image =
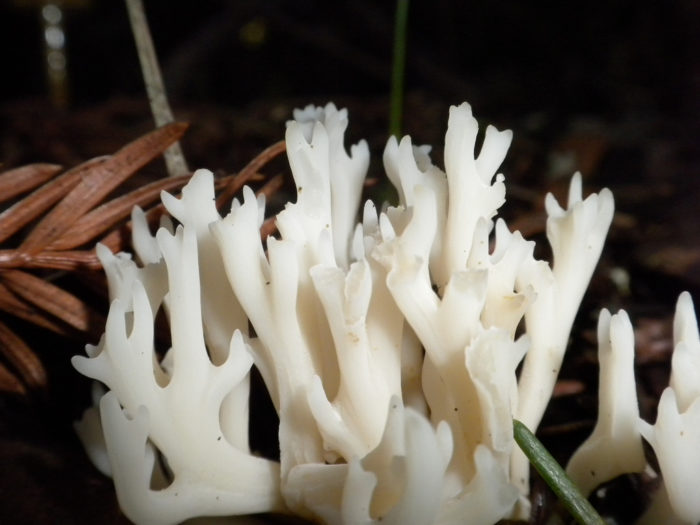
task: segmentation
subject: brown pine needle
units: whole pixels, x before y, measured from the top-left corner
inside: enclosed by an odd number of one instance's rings
[[[277,174],[268,180],[264,185],[256,194],[261,194],[268,198],[275,194],[283,186],[285,177],[281,174]]]
[[[85,301],[54,283],[41,276],[30,273],[30,269],[50,269],[82,273],[81,279],[97,276],[84,270],[98,270],[102,267],[92,245],[100,235],[104,235],[100,241],[115,252],[125,249],[129,243],[131,226],[127,218],[135,205],[144,207],[155,204],[162,191],[177,192],[188,182],[189,176],[162,179],[142,186],[126,194],[102,203],[114,189],[182,136],[188,125],[177,123],[162,127],[131,142],[112,155],[91,159],[57,176],[61,168],[51,164],[32,164],[0,173],[0,202],[8,201],[32,191],[0,214],[0,243],[17,236],[19,244],[5,244],[0,251],[0,345],[0,391],[23,394],[46,386],[46,373],[39,358],[6,320],[9,315],[64,337],[87,334],[104,326],[104,316],[94,311]],[[237,174],[216,178],[217,205],[221,208],[247,183],[265,180],[258,170],[286,149],[283,141],[266,149]],[[283,185],[283,175],[278,175],[265,182],[257,193],[271,196]],[[165,210],[161,203],[145,211],[149,224],[155,226]],[[274,222],[267,221],[265,233],[274,232]],[[28,231],[23,239],[19,239],[25,227]]]
[[[48,246],[49,250],[68,250],[83,245],[109,229],[123,219],[129,216],[133,207],[138,206],[142,207],[152,203],[158,199],[161,191],[170,191],[183,186],[189,181],[190,175],[182,177],[161,179],[141,187],[123,196],[114,199],[94,209],[77,220],[69,230],[59,239]]]
[[[22,271],[16,270],[10,270],[2,273],[3,283],[18,296],[50,313],[76,329],[83,331],[88,331],[90,327],[90,322],[98,322],[103,320],[101,316],[91,310],[85,303],[69,293],[45,280]]]
[[[47,383],[47,379],[46,372],[40,360],[30,349],[22,339],[21,339],[8,327],[4,323],[0,322],[0,346],[4,355],[9,361],[11,365],[19,374],[25,384],[29,387],[35,389],[45,387]]]
[[[94,251],[95,250],[75,250],[69,251],[43,251],[37,254],[29,255],[15,251],[16,254],[25,255],[19,259],[22,261],[21,265],[16,264],[7,267],[40,268],[58,270],[74,271],[87,270],[97,270],[101,269],[101,265]],[[115,247],[116,251],[122,250],[123,242]]]
[[[57,334],[65,336],[69,334],[69,329],[64,325],[60,323],[52,316],[39,309],[33,305],[18,297],[0,281],[0,310],[11,314],[16,317],[24,320],[39,327],[49,330]]]
[[[0,361],[0,392],[7,392],[22,395],[26,395],[27,391],[25,387],[19,379]]]
[[[9,170],[0,175],[0,202],[4,202],[35,188],[46,182],[59,172],[61,171],[62,167],[56,164],[36,163]]]
[[[232,200],[234,196],[245,184],[248,180],[273,158],[286,151],[286,143],[282,140],[265,149],[246,165],[232,181],[230,185],[217,197],[216,202],[217,209],[221,209],[228,202]]]
[[[169,145],[178,140],[184,133],[188,125],[183,123],[172,123],[143,136],[127,145],[89,172],[73,190],[50,212],[41,221],[32,231],[20,246],[20,250],[36,254],[52,242],[56,240],[81,216],[93,207],[122,182],[165,150]]]
[[[16,233],[24,226],[36,218],[57,202],[79,183],[80,179],[95,166],[103,162],[108,157],[96,157],[77,166],[49,182],[9,208],[0,213],[0,242],[4,241]]]

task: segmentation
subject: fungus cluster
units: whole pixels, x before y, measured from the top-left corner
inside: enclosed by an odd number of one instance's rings
[[[566,209],[547,195],[547,235],[553,252],[553,265],[533,257],[534,245],[495,216],[505,200],[504,175],[496,174],[511,142],[512,132],[487,128],[477,155],[478,126],[467,104],[451,108],[445,143],[445,172],[431,163],[428,146],[413,146],[409,137],[389,140],[383,157],[386,174],[398,192],[400,204],[377,209],[371,201],[360,202],[370,156],[365,142],[344,149],[347,112],[330,105],[296,110],[286,132],[287,153],[298,196],[275,217],[279,237],[259,238],[266,204],[247,187],[224,218],[216,211],[212,172],[197,170],[179,199],[165,192],[161,199],[177,225],[166,219],[153,237],[139,208],[132,213],[135,257],[98,247],[112,301],[103,338],[72,361],[79,372],[98,381],[94,404],[77,426],[88,453],[101,470],[113,477],[122,511],[135,523],[174,524],[196,516],[219,516],[271,512],[291,513],[329,523],[491,524],[507,516],[527,516],[528,464],[513,442],[512,419],[516,417],[533,430],[538,426],[554,387],[575,314],[601,252],[615,207],[608,189],[582,199],[581,175],[573,175]],[[571,460],[570,473],[588,491],[616,474],[645,469],[641,435],[656,448],[672,512],[684,521],[700,520],[700,505],[684,491],[686,475],[700,472],[700,341],[689,295],[679,301],[672,385],[661,399],[658,422],[653,427],[639,420],[634,393],[632,328],[625,314],[600,314],[601,414],[594,433]],[[279,462],[252,454],[248,439],[251,366],[258,368],[279,417]],[[154,321],[161,310],[168,320],[172,346],[163,356],[154,351]],[[585,477],[594,465],[595,479]]]

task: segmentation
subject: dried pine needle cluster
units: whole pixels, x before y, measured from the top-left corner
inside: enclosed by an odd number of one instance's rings
[[[108,199],[111,193],[183,135],[188,125],[176,123],[162,127],[131,142],[112,155],[97,157],[64,171],[61,166],[50,164],[33,164],[0,172],[0,204],[5,208],[0,215],[0,342],[0,391],[25,394],[47,388],[46,372],[40,359],[20,335],[16,327],[18,318],[26,326],[35,325],[59,336],[72,337],[77,341],[98,335],[105,318],[74,290],[65,290],[52,279],[63,272],[70,272],[89,283],[99,277],[101,265],[93,246],[99,242],[114,251],[126,250],[130,243],[130,224],[127,220],[134,206],[150,206],[158,200],[161,191],[176,191],[189,181],[189,176],[162,179],[142,186],[129,193]],[[281,141],[265,150],[237,175],[218,178],[219,204],[227,202],[246,182],[258,177],[258,169],[285,149]],[[148,222],[155,225],[165,209],[160,205],[154,205],[147,212]],[[271,193],[280,186],[278,177],[270,180],[260,191]]]

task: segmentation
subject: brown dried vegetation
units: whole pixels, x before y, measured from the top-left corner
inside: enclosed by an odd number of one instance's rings
[[[150,224],[155,224],[164,211],[162,205],[154,205],[162,191],[176,191],[187,183],[189,176],[161,179],[105,201],[120,185],[181,138],[189,125],[173,122],[140,137],[113,154],[94,158],[65,171],[59,165],[38,163],[0,172],[0,204],[5,208],[0,215],[0,391],[24,394],[47,389],[47,374],[40,358],[20,334],[16,325],[36,326],[62,337],[75,336],[84,341],[99,334],[104,326],[104,315],[94,309],[91,302],[81,297],[80,287],[63,288],[59,276],[69,273],[88,286],[101,276],[101,266],[93,248],[98,241],[116,252],[128,247],[130,228],[128,218],[134,206],[150,207],[146,214]],[[284,142],[279,142],[266,149],[237,174],[216,179],[217,206],[220,210],[247,181],[263,179],[258,170],[285,150]],[[264,182],[259,192],[271,195],[282,185],[282,175],[277,175]],[[272,225],[266,224],[265,231],[270,232]]]

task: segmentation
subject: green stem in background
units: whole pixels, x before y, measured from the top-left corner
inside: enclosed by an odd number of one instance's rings
[[[515,440],[540,475],[561,501],[577,522],[583,525],[605,525],[605,522],[566,474],[562,468],[530,430],[518,420],[513,420]]]
[[[389,133],[400,139],[402,120],[404,87],[405,67],[407,22],[408,16],[409,0],[397,0],[395,17],[394,40],[390,103],[390,112]]]
[[[157,128],[173,122],[174,118],[168,102],[158,62],[144,10],[142,0],[126,0],[126,4],[139,58],[150,105]],[[180,145],[177,141],[164,152],[164,156],[168,173],[172,178],[190,173]]]

